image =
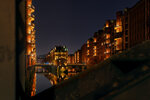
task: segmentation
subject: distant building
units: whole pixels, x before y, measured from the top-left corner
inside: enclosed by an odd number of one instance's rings
[[[93,56],[93,38],[91,38],[87,40],[87,64],[89,64]]]
[[[49,63],[49,65],[51,61],[50,60],[50,53],[49,51],[45,58],[45,62],[43,63]]]
[[[82,45],[81,49],[82,55],[81,53],[82,57],[82,64],[87,64],[87,44],[86,43]]]
[[[49,52],[46,58],[49,63],[55,66],[62,66],[67,65],[68,52],[68,48],[67,50],[66,46],[57,46]]]
[[[82,62],[82,51],[81,50],[77,50],[74,54],[74,63],[77,64],[81,64]]]
[[[115,53],[114,51],[115,55],[117,53],[121,53],[123,50],[123,13],[124,12],[120,11],[116,13],[116,24],[114,28],[115,29],[114,38],[114,49]]]
[[[113,55],[118,53],[122,53],[122,51],[126,50],[146,40],[149,40],[150,38],[150,0],[141,0],[131,8],[127,8],[123,10],[125,11],[120,11],[116,12],[116,19],[114,20],[107,20],[102,30],[98,30],[100,31],[94,33],[93,37],[89,38],[86,42],[88,43],[83,44],[81,48],[81,51],[76,51],[74,55],[74,59],[75,63],[79,63],[86,64],[90,66],[96,64],[97,64],[105,60]],[[81,57],[81,61],[80,59]]]
[[[105,44],[106,38],[103,30],[100,30],[98,31],[99,35],[97,41],[97,46],[98,50],[97,51],[99,52],[97,53],[98,55],[97,54],[99,61],[98,63],[102,61],[104,61],[105,57],[105,53],[104,55],[105,49]]]
[[[100,46],[99,41],[100,35],[100,31],[96,32],[95,32],[92,39],[90,40],[92,40],[91,43],[93,44],[90,44],[90,48],[87,50],[91,50],[90,55],[89,53],[89,58],[88,65],[92,65],[96,64],[100,62],[99,56],[100,52]]]
[[[92,65],[97,64],[104,60],[105,60],[113,55],[118,53],[122,53],[122,51],[126,50],[146,40],[149,40],[150,38],[150,1],[148,0],[141,0],[131,8],[127,8],[123,10],[125,11],[118,11],[116,14],[116,20],[107,20],[103,28],[103,30],[99,30],[99,31],[94,33],[94,36],[87,40],[87,46],[86,50],[87,56],[85,56],[81,59],[85,59],[86,58],[87,65]],[[81,49],[82,51],[82,55],[84,55],[85,51]]]
[[[46,63],[46,55],[41,55],[37,56],[37,63],[42,64]]]
[[[99,32],[95,32],[93,37],[87,40],[87,52],[86,50],[87,54],[86,52],[87,58],[86,56],[87,59],[86,60],[87,64],[86,62],[87,65],[92,65],[96,64],[100,62],[100,56],[99,58],[100,53],[101,49],[100,51],[101,47],[101,42],[100,44],[101,39],[100,41],[101,35],[103,31],[97,31]]]
[[[115,22],[117,21],[113,20],[107,20],[105,25],[103,29],[104,39],[103,45],[105,48],[104,53],[105,57],[104,55],[104,60],[108,58],[114,54],[114,34],[115,36],[114,32]]]
[[[74,64],[75,62],[74,58],[74,54],[70,54],[69,56],[68,54],[67,64]]]

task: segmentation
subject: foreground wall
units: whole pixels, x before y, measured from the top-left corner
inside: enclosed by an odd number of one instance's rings
[[[0,2],[0,100],[19,100],[21,99],[21,95],[24,95],[25,77],[25,61],[24,56],[25,36],[25,25],[24,27],[25,19],[25,1],[23,0],[4,0]]]
[[[149,100],[150,98],[150,84],[149,86],[150,80],[150,52],[149,54],[150,49],[149,44],[150,46],[150,41],[147,41],[143,43],[132,48],[131,49],[120,54],[115,55],[94,67],[80,74],[79,75],[61,83],[33,97],[33,100],[42,100],[40,99],[46,100],[46,98],[50,98],[52,100]]]
[[[0,4],[0,100],[15,100],[15,0],[2,0]]]

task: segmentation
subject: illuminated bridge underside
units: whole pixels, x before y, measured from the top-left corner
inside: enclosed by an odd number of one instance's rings
[[[96,66],[92,69],[88,70],[80,75],[73,78],[55,86],[45,91],[40,94],[36,95],[33,99],[39,100],[43,99],[44,100],[48,100],[45,98],[49,98],[57,100],[149,100],[150,96],[150,45],[150,41],[147,41],[129,50],[124,52],[121,54],[115,55]]]

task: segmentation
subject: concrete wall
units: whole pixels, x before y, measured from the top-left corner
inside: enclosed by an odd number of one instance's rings
[[[15,0],[1,0],[0,5],[0,100],[15,100]]]
[[[140,83],[136,85],[131,88],[127,89],[119,94],[113,97],[113,95],[111,99],[110,97],[109,100],[150,100],[150,78],[146,78],[148,79],[144,80]]]

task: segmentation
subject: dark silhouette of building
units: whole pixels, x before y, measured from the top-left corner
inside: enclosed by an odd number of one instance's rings
[[[82,62],[83,64],[87,64],[87,44],[86,43],[82,45],[81,49],[82,55],[81,53],[82,57]]]
[[[144,42],[142,41],[149,40],[150,38],[150,0],[140,0],[138,3],[131,8],[129,9],[127,13],[129,13],[125,16],[128,16],[128,42],[129,42],[128,44],[129,48],[130,48],[138,44]]]

